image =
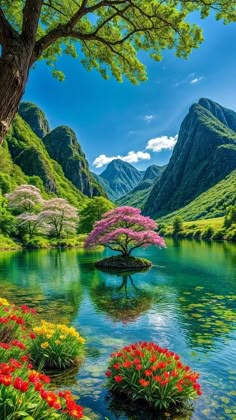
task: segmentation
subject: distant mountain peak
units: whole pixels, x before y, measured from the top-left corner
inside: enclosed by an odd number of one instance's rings
[[[127,162],[120,159],[115,159],[109,163],[104,171],[99,175],[108,182],[109,186],[115,194],[117,199],[126,194],[134,188],[141,181],[143,177],[143,173]],[[107,191],[108,195],[110,193]]]

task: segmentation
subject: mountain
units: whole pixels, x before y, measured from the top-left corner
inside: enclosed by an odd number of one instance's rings
[[[51,158],[57,161],[61,166],[65,175],[73,184],[77,188],[84,194],[91,198],[91,197],[101,195],[105,196],[103,189],[90,173],[88,163],[74,132],[71,128],[64,126],[60,126],[53,130],[43,138],[43,142]]]
[[[111,188],[116,198],[117,199],[126,194],[130,191],[141,181],[143,177],[143,173],[139,171],[134,167],[128,163],[123,161],[119,159],[116,159],[109,163],[107,167],[100,175],[107,183],[108,181],[109,188]]]
[[[143,181],[148,180],[153,180],[160,176],[163,172],[166,167],[167,166],[163,166],[151,165],[146,169],[145,173],[144,171]]]
[[[40,138],[42,138],[49,133],[50,129],[49,124],[44,113],[39,107],[32,103],[28,102],[21,102],[19,108],[19,114],[29,125],[34,133]]]
[[[109,182],[105,179],[103,178],[99,175],[92,172],[91,173],[91,174],[96,180],[106,193],[110,200],[114,202],[116,200],[117,196],[116,194],[109,185]]]
[[[18,115],[15,119],[4,141],[3,147],[0,148],[1,171],[0,184],[2,193],[12,191],[18,185],[25,183],[33,184],[39,187],[45,194],[55,196],[66,198],[72,204],[80,208],[87,199],[65,176],[61,167],[57,162],[51,159],[41,139],[39,139],[26,122]]]
[[[127,194],[119,199],[117,202],[120,205],[127,205],[140,208],[143,208],[152,189],[154,184],[164,171],[166,166],[161,167],[156,165],[150,165],[144,173],[142,181],[132,190]]]
[[[231,205],[235,205],[236,201],[236,169],[227,176],[222,180],[205,192],[201,194],[187,205],[184,207],[159,219],[162,222],[170,223],[173,219],[177,215],[183,218],[184,221],[192,221],[200,219],[206,219],[220,217],[225,215],[227,208]]]
[[[155,184],[144,206],[144,213],[154,217],[161,217],[187,205],[197,197],[208,190],[227,176],[236,168],[236,113],[223,107],[208,99],[202,97],[198,104],[192,105],[187,115],[181,125],[178,140],[169,163],[165,171]]]

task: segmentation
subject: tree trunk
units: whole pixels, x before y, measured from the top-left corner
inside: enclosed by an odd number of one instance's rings
[[[5,136],[8,131],[13,120],[17,112],[19,104],[23,94],[28,76],[32,51],[32,47],[28,45],[19,39],[11,39],[8,45],[3,47],[2,54],[0,58],[0,145],[1,145]]]

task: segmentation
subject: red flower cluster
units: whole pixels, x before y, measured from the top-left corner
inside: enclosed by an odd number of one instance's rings
[[[50,383],[50,377],[46,375],[33,370],[28,370],[28,380],[24,380],[21,376],[14,376],[14,372],[19,374],[17,371],[24,372],[25,362],[26,364],[27,360],[23,363],[11,358],[8,363],[0,363],[0,386],[3,385],[7,387],[12,386],[17,390],[25,394],[32,386],[35,393],[36,391],[40,397],[47,402],[48,406],[56,410],[60,410],[64,413],[67,413],[70,417],[74,418],[79,419],[83,417],[83,408],[75,402],[70,392],[71,391],[61,391],[57,394],[51,391],[44,388],[45,384]]]
[[[137,387],[140,387],[140,397],[150,401],[150,393],[153,394],[153,401],[160,400],[160,408],[166,407],[174,402],[182,402],[185,400],[195,398],[202,393],[200,386],[197,382],[199,375],[191,370],[189,366],[185,366],[180,360],[178,355],[166,348],[163,348],[152,342],[141,342],[124,347],[121,351],[115,352],[111,354],[111,359],[108,370],[105,375],[108,377],[108,385],[111,389],[124,392],[128,385],[131,392],[133,387],[134,393],[137,393]],[[147,393],[144,389],[148,389]]]
[[[31,314],[35,315],[36,311],[23,304],[19,308],[13,305],[4,306],[0,301],[0,308],[1,312],[0,321],[0,359],[2,354],[6,363],[0,363],[0,394],[4,395],[4,398],[12,399],[12,405],[15,401],[15,390],[21,393],[25,393],[26,397],[23,401],[34,401],[37,407],[39,404],[47,415],[48,407],[56,410],[60,413],[64,413],[72,418],[79,419],[83,418],[83,408],[75,402],[70,392],[68,391],[56,393],[46,388],[50,382],[50,377],[45,374],[32,369],[33,367],[29,360],[29,355],[26,354],[27,351],[28,339],[36,339],[35,333],[31,331],[32,323],[32,319]],[[8,389],[2,393],[3,387]]]

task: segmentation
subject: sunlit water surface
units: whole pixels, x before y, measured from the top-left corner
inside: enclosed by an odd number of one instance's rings
[[[25,303],[35,307],[45,319],[72,323],[87,340],[87,353],[85,362],[79,371],[70,372],[65,378],[57,378],[58,383],[70,388],[76,396],[80,396],[80,402],[86,409],[86,413],[93,419],[128,419],[152,418],[147,412],[144,417],[130,412],[125,404],[119,402],[118,407],[107,395],[104,374],[109,356],[114,349],[139,340],[153,341],[180,354],[184,362],[200,373],[200,379],[203,389],[203,394],[194,404],[192,419],[236,419],[236,345],[235,320],[236,298],[236,246],[229,243],[214,243],[167,240],[168,249],[162,250],[153,247],[135,254],[143,256],[153,261],[153,268],[145,273],[138,273],[131,276],[119,276],[100,272],[94,268],[94,262],[109,253],[86,252],[82,250],[52,250],[9,252],[0,252],[0,295],[18,303]],[[157,414],[155,419],[163,418]]]

